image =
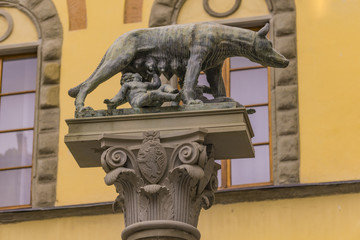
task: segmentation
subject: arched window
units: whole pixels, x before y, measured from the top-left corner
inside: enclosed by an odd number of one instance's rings
[[[5,0],[0,2],[0,29],[7,29],[0,33],[0,175],[0,209],[50,206],[54,205],[55,200],[59,112],[59,94],[60,62],[62,38],[62,28],[55,8],[50,0],[39,1],[34,5],[31,0],[20,3]]]

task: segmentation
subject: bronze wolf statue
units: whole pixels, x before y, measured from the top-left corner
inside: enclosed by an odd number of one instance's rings
[[[195,98],[195,90],[200,72],[204,71],[210,86],[210,90],[214,97],[225,97],[225,88],[221,73],[223,63],[226,58],[237,56],[242,56],[265,66],[276,67],[286,67],[289,62],[286,58],[272,48],[272,44],[266,37],[269,30],[269,23],[257,32],[245,29],[226,26],[213,23],[198,23],[194,24],[175,25],[153,28],[133,30],[120,36],[108,49],[97,68],[87,80],[75,87],[69,90],[69,96],[76,98],[75,102],[76,110],[81,111],[85,110],[84,103],[86,96],[100,84],[120,72],[124,73],[129,72],[139,73],[146,80],[151,80],[147,70],[161,73],[168,79],[175,75],[179,77],[183,92],[183,102],[187,104],[202,103]]]

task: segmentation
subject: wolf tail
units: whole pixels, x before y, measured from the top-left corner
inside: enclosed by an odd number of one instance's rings
[[[81,87],[84,82],[82,83],[81,83],[75,87],[70,89],[69,88],[68,94],[70,97],[75,98],[76,98],[79,92]],[[102,65],[104,61],[107,54],[107,52],[106,52],[100,62],[95,70],[91,75],[85,82],[91,79]]]

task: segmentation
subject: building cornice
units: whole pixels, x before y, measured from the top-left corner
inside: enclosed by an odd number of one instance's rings
[[[346,194],[360,193],[360,180],[354,180],[352,181],[345,181],[303,184],[296,184],[277,186],[268,186],[248,188],[219,190],[215,195],[216,200],[215,204],[230,204],[242,202],[249,202],[288,199],[328,196]],[[112,207],[112,202],[102,202],[100,203],[95,203],[75,205],[49,207],[45,208],[32,208],[24,209],[4,210],[0,211],[0,224],[5,224],[19,222],[38,220],[42,220],[58,218],[80,216],[91,216],[109,214],[113,214]]]

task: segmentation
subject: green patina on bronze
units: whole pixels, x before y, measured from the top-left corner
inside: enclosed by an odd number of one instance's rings
[[[176,25],[153,28],[135,30],[124,34],[117,39],[107,51],[96,70],[87,80],[76,87],[69,90],[69,95],[75,98],[76,110],[81,112],[91,107],[84,108],[85,97],[100,84],[119,72],[125,73],[130,72],[139,73],[145,81],[150,81],[152,77],[147,71],[154,71],[162,74],[168,79],[175,75],[180,78],[180,85],[183,89],[183,103],[188,104],[197,104],[203,102],[196,98],[196,87],[200,72],[204,71],[210,86],[209,92],[216,98],[225,96],[225,89],[221,71],[224,60],[229,57],[242,56],[265,66],[278,67],[286,67],[289,62],[286,58],[272,48],[272,43],[265,37],[269,30],[268,23],[258,32],[245,29],[230,27],[212,23]]]

